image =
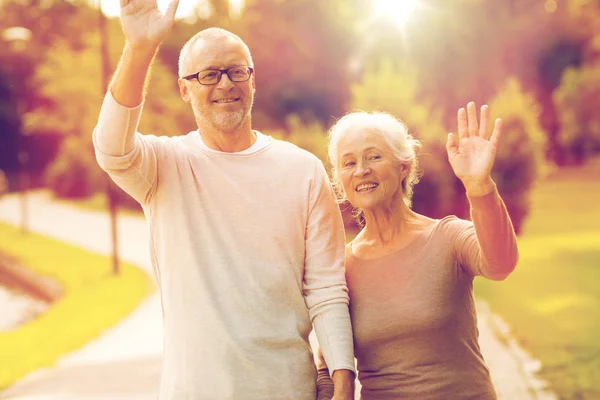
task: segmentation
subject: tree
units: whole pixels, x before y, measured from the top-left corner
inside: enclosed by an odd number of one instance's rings
[[[349,71],[348,67],[354,35],[351,21],[339,18],[353,10],[349,7],[352,2],[338,0],[322,1],[310,0],[252,0],[247,3],[241,23],[240,34],[247,42],[252,52],[256,70],[257,93],[255,105],[260,114],[265,114],[264,121],[276,124],[281,128],[286,117],[291,114],[296,114],[306,122],[316,119],[325,125],[329,125],[332,116],[338,116],[344,112],[349,96]]]
[[[566,162],[582,164],[592,155],[600,152],[600,116],[597,109],[597,100],[600,93],[600,64],[586,66],[580,69],[568,68],[563,75],[560,86],[554,91],[553,98],[560,123],[558,138],[559,144],[564,150],[566,157]]]
[[[9,176],[15,172],[17,168],[18,143],[20,132],[20,123],[17,111],[17,106],[16,95],[14,92],[14,85],[11,84],[10,75],[2,68],[0,68],[0,171],[5,170]]]
[[[415,188],[413,204],[416,211],[432,216],[441,216],[446,214],[451,210],[454,197],[454,177],[448,163],[445,148],[446,129],[443,127],[441,113],[430,105],[424,104],[419,98],[420,80],[416,68],[405,61],[387,58],[378,63],[373,63],[367,66],[361,81],[351,86],[352,99],[350,105],[350,110],[379,111],[390,113],[405,123],[409,131],[414,137],[422,142],[423,149],[419,157],[420,168],[423,172],[420,182]]]
[[[307,123],[303,122],[299,116],[295,115],[290,115],[286,120],[286,125],[285,129],[275,130],[268,130],[264,132],[275,138],[288,141],[310,152],[319,158],[328,170],[330,166],[327,153],[328,143],[328,133],[326,128],[318,121],[312,121]]]
[[[547,174],[550,167],[544,156],[547,140],[547,135],[540,126],[539,119],[541,108],[532,94],[526,93],[519,82],[513,78],[509,78],[502,89],[490,102],[490,120],[492,121],[499,117],[503,119],[503,133],[492,174],[509,212],[516,232],[520,233],[525,219],[529,211],[530,191],[536,179]]]
[[[55,161],[48,170],[47,176],[49,185],[61,196],[82,197],[101,191],[103,187],[102,174],[98,175],[99,168],[94,160],[91,137],[96,124],[104,93],[102,86],[99,44],[97,31],[88,34],[81,49],[74,49],[66,40],[57,40],[53,51],[48,53],[46,59],[37,69],[34,80],[40,96],[46,99],[45,106],[37,108],[26,114],[25,128],[56,132],[66,139]],[[172,136],[193,129],[194,121],[187,104],[182,101],[179,95],[176,76],[163,66],[160,60],[155,60],[144,113],[140,125],[140,132]],[[75,164],[80,171],[73,171]]]

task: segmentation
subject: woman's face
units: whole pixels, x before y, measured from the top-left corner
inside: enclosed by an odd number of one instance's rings
[[[389,145],[379,131],[371,129],[363,129],[350,131],[344,134],[338,144],[337,152],[338,156],[337,166],[339,177],[346,195],[352,205],[366,211],[380,207],[388,207],[396,201],[402,199],[402,180],[406,177],[407,167],[399,162],[395,157]]]

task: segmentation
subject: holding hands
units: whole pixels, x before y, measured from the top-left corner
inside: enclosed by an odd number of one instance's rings
[[[458,129],[458,139],[454,133],[449,133],[446,147],[449,161],[454,172],[464,185],[468,195],[478,196],[486,194],[494,190],[494,184],[491,178],[491,171],[494,163],[499,140],[501,135],[502,125],[501,119],[496,119],[491,136],[488,131],[489,109],[487,105],[481,107],[479,125],[477,119],[477,113],[475,103],[471,102],[467,104],[467,110],[460,108],[457,115]]]
[[[179,0],[172,0],[164,14],[158,9],[157,0],[120,0],[121,11],[120,11],[122,28],[128,43],[135,48],[156,48],[165,39],[173,25]]]

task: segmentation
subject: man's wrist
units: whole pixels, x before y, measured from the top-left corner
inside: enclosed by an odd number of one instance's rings
[[[151,63],[153,59],[157,53],[160,46],[156,44],[152,43],[139,44],[128,42],[126,42],[124,50],[125,53],[131,56],[135,59],[139,59],[143,63]]]
[[[354,392],[354,387],[355,375],[353,371],[345,369],[340,369],[333,372],[332,378],[334,385],[334,396],[344,398],[341,396],[353,396]]]

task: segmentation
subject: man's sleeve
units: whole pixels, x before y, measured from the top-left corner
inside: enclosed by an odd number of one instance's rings
[[[305,299],[318,341],[331,375],[337,369],[347,369],[354,372],[353,338],[348,305],[349,301],[344,271],[345,247],[345,239],[342,219],[333,191],[322,163],[316,160],[313,184],[309,200],[309,211],[305,238],[306,254],[303,287]]]
[[[136,132],[142,110],[143,104],[133,108],[128,108],[118,104],[109,91],[104,100],[101,110],[98,124],[93,133],[93,142],[97,161],[101,168],[106,171],[115,183],[143,205],[154,192],[157,179],[157,155],[152,143],[154,137],[144,136]]]

